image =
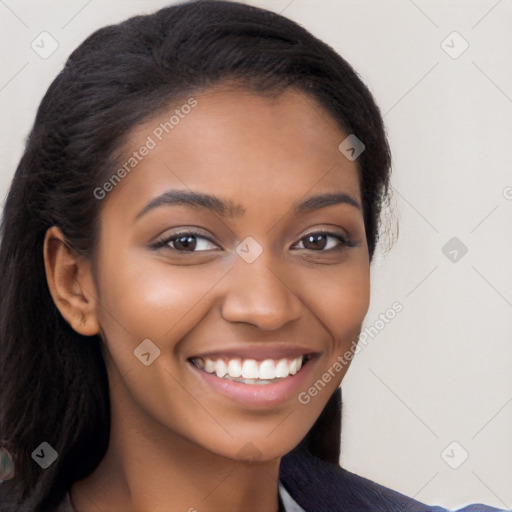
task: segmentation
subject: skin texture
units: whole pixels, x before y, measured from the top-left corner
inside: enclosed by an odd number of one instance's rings
[[[318,194],[340,192],[361,204],[357,165],[341,154],[337,147],[346,136],[326,111],[311,98],[290,88],[274,98],[220,87],[194,96],[199,104],[109,193],[102,203],[100,238],[93,263],[74,255],[62,242],[62,233],[55,227],[46,232],[45,260],[50,291],[64,318],[82,335],[101,334],[106,346],[112,415],[110,444],[103,460],[90,476],[72,486],[71,498],[78,512],[123,510],[127,512],[178,510],[267,512],[278,509],[277,492],[280,458],[295,447],[308,432],[349,367],[345,366],[306,406],[299,402],[296,395],[312,386],[356,340],[369,304],[369,263],[362,209],[345,202],[295,214],[292,206]],[[222,395],[208,385],[186,359],[203,353],[240,348],[260,348],[267,344],[274,346],[299,345],[315,355],[307,382],[285,400],[271,406],[245,406]],[[231,217],[187,205],[163,205],[136,218],[151,200],[172,189],[207,193],[236,204]],[[193,226],[212,241],[198,237],[195,252],[187,251],[175,242],[156,250],[149,245]],[[125,146],[127,157],[141,146],[159,123],[170,118],[166,112],[135,128]],[[134,356],[134,349],[147,338],[160,348],[160,356],[147,367]],[[236,247],[249,235],[262,247],[262,253],[250,264],[238,255]],[[311,244],[305,236],[323,230],[348,238],[354,246],[344,246],[331,235]],[[254,463],[243,459],[248,449],[254,453]]]

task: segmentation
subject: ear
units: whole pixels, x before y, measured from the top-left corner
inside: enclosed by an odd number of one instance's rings
[[[64,318],[77,333],[86,336],[97,335],[100,331],[97,313],[97,292],[93,277],[90,263],[84,258],[77,255],[70,249],[62,232],[58,227],[52,226],[46,233],[44,243],[44,258],[47,281],[54,303]]]

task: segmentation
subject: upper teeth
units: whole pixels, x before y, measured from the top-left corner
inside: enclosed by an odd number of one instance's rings
[[[238,358],[226,360],[222,358],[214,359],[207,357],[194,359],[195,364],[208,373],[215,373],[219,378],[228,377],[234,378],[272,380],[278,378],[285,378],[298,372],[302,366],[305,356],[300,356],[293,359],[287,359],[285,358],[277,360],[271,359],[266,359],[260,362],[253,359],[246,359],[242,360]]]

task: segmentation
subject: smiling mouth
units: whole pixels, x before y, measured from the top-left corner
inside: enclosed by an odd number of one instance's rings
[[[312,354],[305,354],[294,358],[266,359],[259,361],[251,359],[212,357],[193,357],[188,360],[199,369],[207,373],[216,375],[218,378],[235,381],[240,383],[247,384],[265,385],[282,381],[297,374],[306,363],[312,358]]]

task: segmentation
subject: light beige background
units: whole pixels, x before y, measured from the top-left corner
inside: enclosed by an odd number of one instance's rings
[[[366,326],[379,331],[358,354],[344,382],[344,417],[342,443],[342,464],[349,469],[424,502],[456,508],[470,502],[482,502],[502,508],[512,508],[512,65],[512,0],[336,0],[254,1],[250,3],[280,12],[297,21],[338,50],[357,69],[374,94],[384,114],[394,156],[394,204],[400,224],[399,240],[387,255],[377,254],[373,267],[373,299]],[[0,5],[0,193],[3,200],[42,95],[72,50],[95,29],[170,4],[162,0],[103,0],[29,1],[1,0]],[[46,30],[58,43],[58,49],[44,60],[30,46]],[[441,248],[454,236],[469,249],[462,259],[460,249],[446,257]],[[398,300],[404,309],[383,327],[377,321]],[[466,40],[470,47],[459,56]]]

